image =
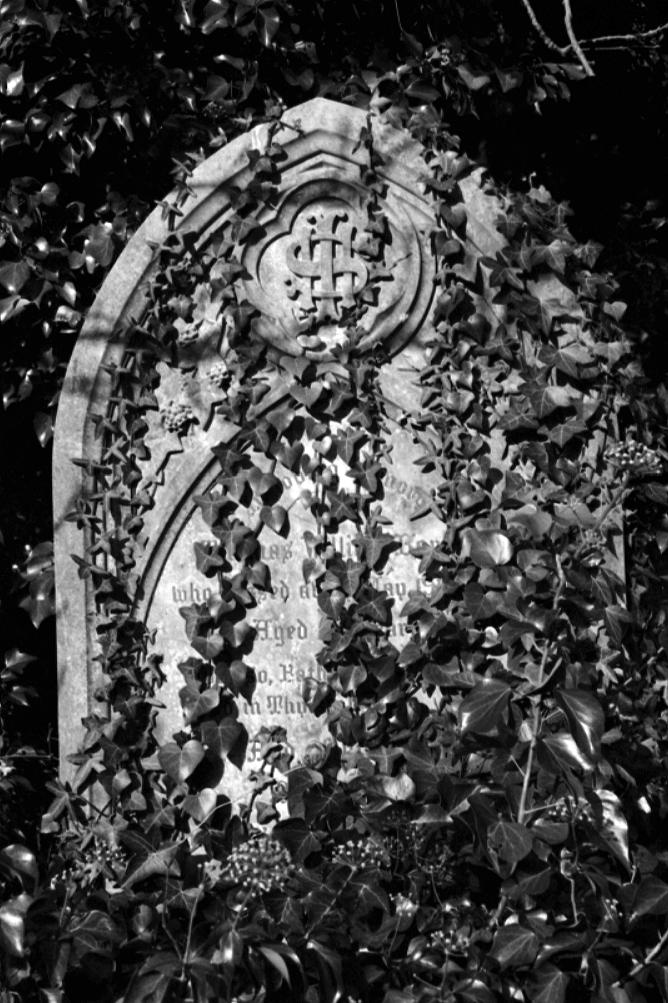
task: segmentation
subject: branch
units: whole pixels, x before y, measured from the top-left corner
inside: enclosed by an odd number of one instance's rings
[[[572,23],[572,13],[570,0],[563,0],[564,18],[566,30],[573,50],[577,56],[586,75],[592,77],[594,76],[594,70],[585,55],[575,34]]]
[[[534,758],[540,724],[541,697],[537,696],[534,700],[532,731],[517,815],[517,822],[523,824],[527,811],[527,803]],[[563,593],[567,583],[559,557],[555,556],[556,565],[559,581],[552,603],[552,611],[556,613]],[[548,642],[544,648],[540,665],[535,689],[539,690],[544,680],[547,663],[552,647],[552,642]]]
[[[668,928],[658,942],[650,951],[645,958],[636,963],[624,980],[620,979],[612,985],[614,987],[621,986],[623,981],[625,982],[639,974],[643,969],[654,961],[668,942]]]
[[[580,44],[583,46],[595,45],[612,42],[626,42],[633,43],[655,38],[668,31],[668,21],[666,23],[655,28],[644,32],[614,35],[600,36],[582,40]]]
[[[543,42],[547,47],[563,56],[567,54],[571,47],[570,45],[563,47],[558,46],[547,34],[538,20],[529,0],[521,0],[533,27]]]

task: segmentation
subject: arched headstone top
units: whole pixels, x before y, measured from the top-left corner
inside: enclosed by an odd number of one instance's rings
[[[278,341],[280,349],[297,355],[304,350],[295,339],[304,317],[312,310],[321,317],[338,317],[352,290],[359,293],[368,280],[368,271],[354,242],[361,243],[365,220],[359,218],[365,190],[360,173],[368,166],[368,156],[361,141],[362,131],[370,128],[375,151],[380,159],[379,175],[387,182],[386,205],[392,237],[398,242],[386,264],[396,285],[405,283],[408,269],[407,254],[415,261],[415,272],[424,264],[418,230],[434,224],[423,184],[428,175],[420,146],[407,135],[358,109],[318,97],[286,112],[278,124],[261,124],[234,140],[197,166],[188,180],[189,197],[178,204],[178,213],[170,217],[162,206],[155,209],[137,231],[105,281],[83,329],[80,346],[99,339],[108,340],[124,316],[140,314],[143,291],[155,258],[155,250],[173,233],[194,233],[202,242],[210,242],[225,229],[233,191],[243,191],[253,179],[253,165],[270,147],[281,149],[278,205],[264,208],[259,219],[267,233],[245,243],[240,257],[249,267],[248,293],[275,316],[276,330],[265,328],[268,338]],[[416,286],[429,286],[429,275],[414,276],[414,298],[425,308]],[[312,258],[300,258],[303,241],[311,243]],[[266,274],[278,263],[282,275],[269,281]],[[388,312],[387,304],[382,303],[375,314]],[[330,269],[325,260],[331,249],[333,261]],[[307,222],[313,216],[320,218],[317,224]],[[322,253],[322,266],[313,260]],[[406,289],[400,301],[408,300]]]
[[[149,305],[152,281],[170,282],[160,262],[167,246],[174,261],[190,268],[189,248],[206,262],[206,278],[193,277],[183,310],[174,307],[169,336],[152,373],[154,399],[141,420],[146,427],[135,474],[152,505],[141,515],[144,548],[133,569],[138,583],[138,613],[156,633],[156,649],[164,652],[171,675],[165,692],[173,702],[178,691],[181,626],[177,606],[203,596],[208,586],[187,571],[194,544],[208,545],[195,500],[220,474],[210,448],[218,443],[233,444],[241,429],[219,409],[228,392],[236,310],[242,310],[272,363],[304,357],[335,366],[338,353],[363,354],[382,344],[384,358],[391,359],[381,374],[382,392],[399,417],[417,406],[418,394],[406,372],[419,372],[434,331],[431,320],[437,272],[432,233],[443,228],[428,184],[430,173],[424,151],[408,134],[359,109],[318,98],[285,112],[280,121],[259,125],[203,161],[188,179],[188,197],[168,200],[150,214],[114,265],[89,313],[68,369],[56,425],[54,456],[55,553],[58,612],[60,738],[63,760],[80,745],[81,721],[94,710],[99,674],[94,587],[90,576],[81,578],[72,556],[84,559],[93,536],[68,517],[85,493],[91,463],[104,467],[104,444],[98,432],[117,405],[112,390],[127,353],[126,328],[141,327]],[[297,708],[295,663],[304,656],[313,660],[318,631],[316,607],[302,613],[301,544],[290,542],[284,554],[277,542],[269,547],[272,578],[282,581],[282,593],[258,611],[259,655],[269,688],[248,711],[251,722],[265,721],[281,706]],[[385,515],[401,543],[383,586],[398,601],[420,584],[412,549],[417,541],[438,545],[441,526],[413,514],[424,507],[431,484],[415,467],[419,451],[398,419],[396,436],[386,451],[391,456]],[[493,255],[500,244],[492,226],[498,203],[482,189],[479,172],[460,182],[470,213],[458,267],[463,278],[474,279],[480,253]],[[286,392],[277,366],[268,367],[254,415],[259,420],[276,413]],[[281,458],[278,470],[291,504],[299,502],[303,470]],[[294,517],[304,539],[310,532],[308,521]],[[482,292],[480,310],[493,310]],[[285,711],[300,723],[302,709]],[[352,545],[344,533],[341,548]]]

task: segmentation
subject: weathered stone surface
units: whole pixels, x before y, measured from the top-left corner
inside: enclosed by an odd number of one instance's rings
[[[365,112],[318,98],[285,113],[284,127],[272,136],[263,125],[234,141],[199,166],[190,183],[193,194],[181,208],[177,231],[194,231],[201,247],[213,250],[230,225],[230,190],[243,188],[250,180],[249,155],[264,151],[270,141],[283,146],[279,196],[261,212],[262,234],[244,245],[240,294],[261,311],[254,328],[276,353],[324,359],[341,339],[340,313],[373,282],[376,291],[362,320],[362,351],[380,341],[394,360],[383,370],[382,383],[390,414],[397,417],[418,407],[412,375],[424,365],[424,347],[432,332],[429,316],[435,284],[429,236],[435,219],[422,183],[427,173],[418,145],[380,119],[373,119],[374,148],[384,162],[379,171],[387,185],[382,204],[390,230],[382,262],[365,255],[362,172],[366,154],[358,139],[368,120]],[[158,730],[163,738],[181,727],[179,661],[191,654],[179,608],[204,598],[216,585],[195,571],[192,544],[208,537],[193,499],[213,483],[218,469],[210,447],[233,440],[240,430],[220,417],[215,406],[224,397],[226,333],[219,320],[220,302],[209,288],[198,301],[196,322],[179,330],[177,349],[182,365],[159,364],[158,411],[150,412],[149,451],[142,474],[154,490],[153,507],[144,515],[147,546],[136,569],[142,585],[139,612],[156,631],[155,650],[162,653],[167,676]],[[90,580],[80,578],[71,556],[82,556],[87,537],[66,517],[85,488],[85,471],[71,462],[75,458],[99,459],[101,446],[93,420],[109,410],[110,368],[122,361],[125,344],[116,334],[126,317],[142,318],[156,248],[171,232],[157,209],[135,235],[105,282],[82,331],[64,385],[55,436],[54,473],[61,752],[66,775],[66,756],[76,750],[82,737],[81,719],[100,706],[93,696],[98,685],[96,620]],[[275,592],[252,611],[258,638],[247,660],[256,668],[259,684],[252,704],[243,711],[251,736],[262,726],[285,725],[297,758],[311,742],[326,739],[321,720],[303,711],[300,693],[302,676],[317,674],[318,608],[303,578],[304,532],[314,527],[298,499],[301,485],[284,469],[293,499],[288,537],[262,534]],[[443,528],[432,515],[411,521],[411,513],[431,484],[415,464],[419,451],[405,430],[391,434],[383,508],[398,544],[380,578],[394,600],[394,641],[401,645],[401,609],[410,590],[423,587],[411,549],[417,539],[442,540]],[[466,258],[473,270],[473,246],[492,255],[499,243],[494,227],[497,203],[480,188],[480,177],[474,174],[463,186],[469,207],[469,243]],[[167,415],[182,406],[196,419],[182,436],[171,430]],[[258,415],[281,406],[286,392],[275,377]],[[244,779],[227,775],[224,782],[235,797],[244,796]],[[335,543],[345,551],[353,545],[344,530]],[[480,309],[498,310],[487,301]]]
[[[278,464],[275,471],[287,488],[282,504],[290,508],[290,530],[286,537],[269,530],[263,533],[262,559],[270,568],[274,595],[257,593],[257,607],[250,611],[249,622],[258,634],[246,661],[255,668],[258,684],[251,704],[241,700],[240,720],[246,726],[251,742],[243,774],[257,766],[260,728],[285,727],[297,762],[312,743],[327,743],[329,735],[323,721],[303,706],[302,685],[306,678],[326,679],[317,661],[320,616],[314,584],[303,581],[303,559],[314,556],[308,534],[316,531],[314,519],[301,502],[300,493],[311,484],[309,477],[295,475]],[[160,693],[166,707],[159,717],[158,735],[165,740],[184,725],[178,691],[184,683],[177,664],[193,655],[178,610],[194,603],[206,602],[217,595],[215,580],[197,573],[192,555],[195,544],[213,540],[197,508],[191,504],[191,512],[175,540],[162,567],[147,608],[148,623],[158,636],[167,680]],[[391,522],[386,531],[396,537],[396,548],[381,571],[371,579],[393,598],[391,640],[400,649],[406,641],[406,624],[400,613],[412,591],[429,591],[431,587],[418,573],[419,560],[413,553],[422,541],[436,545],[442,540],[443,526],[430,512],[418,519],[410,518],[424,505],[430,480],[427,476],[417,483],[413,463],[415,448],[407,432],[398,431],[393,439],[381,510]],[[344,525],[330,538],[332,544],[345,558],[357,559],[352,532]],[[239,772],[229,767],[224,784],[227,794],[240,799],[247,787]]]

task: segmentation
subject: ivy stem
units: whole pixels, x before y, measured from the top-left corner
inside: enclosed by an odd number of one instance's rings
[[[309,928],[304,935],[307,940],[311,937],[318,923],[322,923],[327,915],[330,913],[336,904],[341,894],[349,884],[358,871],[357,865],[350,865],[350,873],[346,878],[339,889],[335,892],[334,896],[320,917]]]
[[[518,823],[523,824],[527,811],[527,803],[534,758],[540,724],[541,702],[541,696],[539,692],[534,698],[532,725],[532,732],[524,775],[517,817]],[[555,554],[555,560],[559,581],[552,603],[552,609],[556,614],[566,583],[565,578],[559,557]],[[538,677],[536,683],[536,688],[540,688],[544,680],[548,659],[553,646],[552,642],[548,642],[544,649],[539,668]]]
[[[197,892],[191,911],[188,924],[186,943],[182,957],[181,977],[184,981],[186,977],[186,968],[189,958],[195,914],[204,889],[199,885]]]
[[[640,973],[642,969],[651,963],[659,954],[668,942],[668,927],[655,946],[650,951],[646,957],[637,962],[628,974],[627,979],[629,979]],[[617,987],[621,985],[621,980],[618,980],[613,987]]]

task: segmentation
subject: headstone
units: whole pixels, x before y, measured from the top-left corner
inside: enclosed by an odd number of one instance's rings
[[[372,121],[373,142],[384,187],[382,202],[389,229],[383,260],[372,265],[359,248],[365,225],[363,172],[368,154],[359,139],[368,127],[366,112],[318,98],[286,113],[277,132],[260,125],[200,164],[189,184],[193,194],[181,208],[174,231],[159,209],[147,219],[114,266],[91,310],[72,359],[62,393],[55,438],[54,471],[61,753],[63,774],[68,776],[67,756],[79,748],[83,717],[99,710],[96,616],[91,579],[79,576],[73,557],[82,557],[91,533],[67,518],[87,487],[85,462],[101,459],[101,441],[96,432],[100,417],[111,414],[111,374],[124,358],[123,321],[142,318],[158,247],[173,233],[194,232],[200,246],[213,249],[232,224],[231,197],[249,183],[252,165],[271,144],[283,147],[278,196],[260,211],[261,234],[244,246],[238,292],[258,311],[254,332],[277,354],[325,359],[341,340],[341,316],[375,277],[377,291],[362,320],[361,353],[379,344],[392,360],[382,371],[382,388],[398,426],[390,437],[382,506],[398,545],[378,578],[393,601],[391,636],[399,647],[406,629],[401,611],[410,593],[430,588],[418,571],[417,543],[442,541],[444,527],[433,514],[419,514],[433,484],[416,463],[421,452],[401,423],[401,415],[415,410],[418,397],[409,373],[421,371],[430,334],[435,269],[429,240],[436,216],[423,184],[428,172],[417,143],[377,118]],[[225,337],[219,319],[221,305],[208,289],[198,300],[197,322],[179,329],[178,343],[193,364],[185,370],[161,362],[156,393],[160,409],[150,413],[149,452],[142,466],[142,482],[154,485],[153,507],[145,514],[146,547],[136,568],[142,596],[139,611],[155,634],[155,650],[163,655],[167,680],[159,695],[165,707],[158,720],[158,736],[162,742],[183,727],[178,663],[192,654],[178,609],[214,595],[216,580],[197,573],[192,547],[211,538],[194,499],[214,482],[218,469],[211,447],[221,442],[233,443],[240,428],[221,419],[215,407],[224,391]],[[250,618],[257,632],[251,657],[259,682],[251,703],[242,702],[241,715],[252,739],[262,727],[284,726],[297,762],[311,744],[329,740],[323,721],[306,710],[300,690],[304,677],[318,675],[319,611],[312,587],[301,575],[314,519],[299,500],[304,487],[298,475],[279,464],[274,472],[283,480],[290,509],[290,533],[281,537],[268,529],[262,536],[264,558],[270,569],[274,593],[259,596]],[[479,174],[463,182],[469,214],[465,268],[474,246],[492,255],[500,242],[493,226],[497,203],[481,190]],[[243,797],[258,748],[252,741],[245,770],[225,775],[225,789],[235,800]],[[182,437],[169,429],[164,417],[183,405],[196,420]],[[280,406],[285,392],[276,379],[261,405],[265,414]],[[342,528],[332,543],[346,555],[352,546],[351,531]]]

